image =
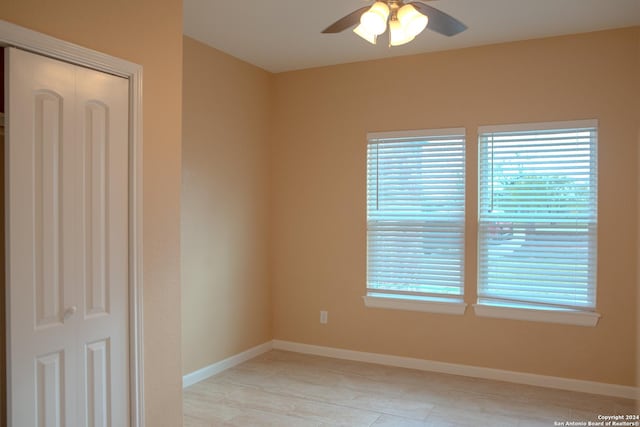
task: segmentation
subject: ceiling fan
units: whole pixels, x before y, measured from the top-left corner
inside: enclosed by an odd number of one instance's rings
[[[426,28],[446,36],[453,36],[467,29],[466,25],[445,13],[420,1],[413,1],[406,3],[402,0],[378,0],[373,5],[360,8],[338,20],[325,29],[321,33],[339,33],[358,24],[353,31],[358,35],[371,43],[376,45],[377,37],[385,32],[388,24],[389,28],[389,46],[398,46],[409,42]]]

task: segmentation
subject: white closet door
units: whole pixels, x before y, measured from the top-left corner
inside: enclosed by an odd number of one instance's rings
[[[9,305],[9,413],[11,426],[129,426],[128,313],[128,82],[123,79],[14,49],[8,49],[8,121],[7,130],[8,206],[7,253]]]
[[[81,406],[82,418],[88,427],[125,426],[129,425],[128,325],[128,80],[87,69],[76,67],[76,125],[78,146],[76,151],[82,169],[78,196],[81,201],[79,224],[81,238],[78,265],[80,269],[78,315],[74,320],[78,323],[77,337],[81,346],[83,374],[80,385],[83,405]]]

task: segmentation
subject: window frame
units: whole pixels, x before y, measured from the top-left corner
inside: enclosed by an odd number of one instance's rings
[[[598,169],[598,120],[577,120],[569,121],[482,126],[477,129],[478,144],[477,199],[478,215],[476,225],[477,245],[476,249],[477,265],[477,301],[473,306],[476,316],[486,317],[556,323],[584,326],[596,326],[601,315],[596,312],[597,290],[597,231],[594,244],[596,252],[593,262],[595,263],[593,277],[594,306],[585,309],[532,306],[525,306],[527,303],[511,303],[497,304],[481,301],[479,296],[481,283],[481,229],[481,178],[482,168],[481,143],[483,135],[490,133],[511,132],[530,132],[552,130],[590,128],[596,128],[595,145],[595,166],[596,170],[592,172],[596,182],[595,201],[595,226],[597,230],[598,220],[598,195],[597,191]]]
[[[463,238],[462,248],[460,285],[461,295],[442,294],[442,296],[414,296],[409,294],[403,297],[397,294],[376,292],[375,289],[369,289],[369,278],[367,266],[366,294],[363,298],[365,306],[371,308],[393,309],[444,314],[464,315],[467,305],[464,301],[465,293],[465,244],[467,204],[466,197],[467,160],[466,156],[467,142],[467,136],[465,127],[452,128],[382,132],[367,132],[367,154],[371,145],[381,140],[423,138],[440,137],[444,136],[461,137],[463,141],[463,157],[462,166],[463,176],[462,181],[463,197],[462,240]],[[366,262],[369,266],[369,218],[367,207],[365,216],[367,235],[367,247]],[[369,175],[368,165],[369,161],[367,157],[367,180]],[[367,204],[370,202],[367,194]]]

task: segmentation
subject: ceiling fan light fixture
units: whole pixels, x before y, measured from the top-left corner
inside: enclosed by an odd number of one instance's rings
[[[360,24],[367,33],[376,35],[380,35],[386,31],[386,26],[390,10],[388,5],[381,1],[374,3],[369,10],[362,14],[360,20]]]
[[[344,16],[323,30],[323,34],[335,34],[357,26],[353,31],[370,43],[375,44],[377,37],[385,32],[388,25],[389,29],[389,46],[398,46],[410,42],[427,27],[431,31],[450,37],[465,31],[467,26],[451,16],[427,4],[428,0],[376,0],[372,6],[365,5]]]
[[[399,46],[407,43],[413,40],[415,36],[410,34],[406,32],[403,26],[400,21],[394,19],[389,22],[390,36],[390,46]]]
[[[369,32],[364,28],[362,24],[360,24],[352,31],[356,34],[365,40],[374,45],[376,44],[377,35]]]
[[[426,27],[428,23],[428,17],[425,15],[419,12],[410,4],[406,4],[399,9],[397,13],[397,18],[402,26],[405,33],[413,37],[414,37],[421,33]]]

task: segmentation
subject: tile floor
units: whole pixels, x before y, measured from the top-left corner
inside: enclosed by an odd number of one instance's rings
[[[281,351],[271,351],[184,390],[184,427],[225,426],[275,426],[279,427],[332,426],[386,426],[391,427],[444,426],[554,426],[554,422],[581,421],[596,421],[598,415],[636,414],[635,403],[630,400],[521,385],[333,359]]]

